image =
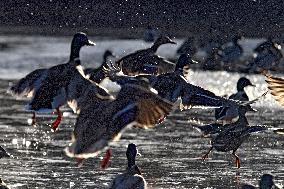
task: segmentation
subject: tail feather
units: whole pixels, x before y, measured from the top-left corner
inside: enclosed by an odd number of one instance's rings
[[[15,84],[9,88],[7,92],[13,95],[20,96],[25,96],[29,97],[33,96],[34,92],[39,88],[41,83],[44,79],[46,76],[46,70],[48,69],[37,69],[29,74],[25,77],[21,79]]]

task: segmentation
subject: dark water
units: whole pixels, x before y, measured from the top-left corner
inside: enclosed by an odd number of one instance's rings
[[[209,140],[201,137],[199,133],[191,126],[190,120],[197,120],[207,123],[213,121],[212,110],[191,110],[182,112],[176,111],[170,115],[166,122],[154,129],[144,130],[134,128],[126,131],[120,141],[111,146],[113,154],[109,167],[105,170],[99,169],[99,162],[103,155],[86,161],[82,167],[78,168],[74,160],[66,157],[63,150],[69,142],[76,115],[68,114],[63,120],[58,132],[54,133],[50,132],[49,124],[55,119],[55,115],[42,115],[38,117],[38,127],[28,126],[27,120],[32,114],[23,111],[24,99],[16,99],[7,94],[8,80],[0,80],[0,144],[8,150],[15,157],[10,159],[0,159],[0,177],[13,188],[107,188],[112,179],[126,168],[126,160],[125,153],[128,143],[132,142],[137,145],[142,156],[137,158],[137,163],[141,168],[150,188],[238,188],[241,183],[247,182],[257,184],[259,177],[265,173],[274,173],[276,183],[284,184],[284,135],[275,135],[267,133],[256,134],[243,144],[237,152],[241,159],[241,166],[239,170],[235,168],[234,159],[230,153],[221,153],[214,151],[210,156],[209,160],[202,161],[200,157],[210,148]],[[223,72],[194,72],[190,78],[191,82],[201,85],[221,95],[234,92],[235,82],[241,76],[237,74],[230,74]],[[284,128],[284,109],[276,105],[270,94],[254,105],[258,112],[248,115],[250,124],[266,124]],[[26,52],[21,54],[16,52],[17,61],[22,61],[21,57],[27,57],[22,64],[18,62],[13,65],[13,52],[0,52],[10,64],[1,59],[0,63],[2,67],[1,73],[6,73],[5,77],[17,78],[12,71],[5,71],[5,67],[9,70],[19,71],[23,67],[26,72],[38,68],[35,66],[29,67],[28,60],[32,60],[34,65],[38,57],[30,55],[38,49],[32,45],[23,48]],[[248,93],[251,99],[262,94],[265,90],[264,77],[252,75],[248,77],[257,85],[256,89],[248,88]],[[34,41],[45,41],[39,44],[41,52],[50,52],[51,48],[44,48],[48,40],[44,39]],[[60,44],[67,48],[65,39],[53,40],[56,48],[62,48]],[[61,60],[64,54],[52,54],[53,58],[49,59],[47,55],[42,57],[51,62],[55,58]]]

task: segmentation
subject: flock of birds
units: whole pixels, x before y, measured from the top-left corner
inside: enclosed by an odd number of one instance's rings
[[[198,49],[202,49],[206,54],[206,56],[202,62],[200,68],[207,70],[220,70],[235,71],[247,73],[256,73],[263,69],[266,70],[272,69],[283,70],[283,66],[279,64],[283,59],[283,55],[281,49],[281,40],[270,37],[265,41],[258,45],[253,51],[253,55],[250,57],[244,57],[244,52],[243,48],[240,44],[240,40],[244,38],[238,35],[232,38],[231,41],[225,41],[220,38],[205,40],[201,40],[197,41],[195,37],[190,37],[181,45],[177,51],[178,54],[186,53],[191,55],[192,57],[198,54]]]
[[[130,127],[147,128],[155,127],[165,121],[173,109],[189,109],[193,107],[208,107],[215,108],[216,123],[194,126],[206,137],[210,137],[212,146],[202,159],[206,159],[213,149],[223,152],[231,151],[235,159],[236,168],[240,168],[241,163],[236,151],[245,140],[253,133],[268,131],[274,134],[284,134],[284,129],[258,125],[256,126],[249,125],[246,115],[247,111],[254,111],[251,105],[258,100],[265,94],[253,100],[249,100],[244,88],[253,85],[246,77],[240,78],[237,84],[237,93],[232,95],[228,98],[215,95],[213,92],[191,84],[187,80],[190,66],[197,63],[186,53],[182,53],[175,64],[155,54],[157,50],[163,44],[176,44],[173,40],[166,36],[159,37],[150,48],[140,50],[114,61],[115,57],[111,51],[105,51],[103,64],[97,68],[83,69],[79,56],[82,46],[92,46],[96,44],[89,40],[86,34],[80,32],[75,34],[72,40],[70,58],[67,63],[57,65],[47,69],[37,69],[15,83],[7,90],[11,94],[17,96],[25,96],[31,99],[25,109],[33,113],[32,124],[36,124],[36,113],[57,113],[57,119],[50,125],[53,131],[57,130],[62,118],[60,107],[66,104],[78,115],[76,121],[72,135],[71,144],[65,148],[66,155],[76,160],[81,166],[85,159],[94,157],[105,151],[105,155],[101,162],[101,167],[106,168],[111,156],[110,143],[118,140],[125,129]],[[129,144],[126,153],[128,164],[126,172],[115,178],[110,187],[114,189],[125,188],[146,188],[147,184],[135,162],[138,151],[135,144]],[[284,106],[284,79],[273,76],[263,71],[267,79],[268,87],[272,95]],[[272,175],[267,174],[262,176],[259,187],[270,188],[274,185]],[[120,85],[119,90],[110,92],[100,85],[104,80]],[[1,147],[0,157],[11,156]],[[8,188],[0,179],[0,188]],[[244,184],[243,188],[255,188]]]

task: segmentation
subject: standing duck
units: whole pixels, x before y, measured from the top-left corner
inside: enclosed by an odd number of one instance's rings
[[[85,45],[92,46],[96,44],[89,40],[86,34],[80,32],[75,34],[72,41],[71,46],[71,51],[69,60],[67,63],[54,66],[48,69],[39,69],[32,72],[25,77],[21,79],[15,84],[11,87],[9,91],[13,94],[19,96],[25,96],[32,97],[32,101],[28,104],[26,109],[33,112],[33,124],[35,124],[35,112],[51,112],[55,109],[57,113],[57,119],[52,123],[51,128],[54,130],[56,130],[61,120],[62,115],[59,109],[60,106],[66,103],[66,94],[65,87],[71,79],[73,75],[79,72],[83,73],[82,68],[79,61],[74,61],[79,58],[80,49]]]
[[[238,80],[237,85],[237,93],[235,93],[230,96],[229,95],[229,99],[237,100],[242,102],[246,102],[250,100],[249,99],[244,89],[245,87],[250,86],[256,86],[252,84],[250,80],[245,77],[242,77]],[[215,117],[217,121],[219,119],[231,121],[236,115],[231,114],[231,115],[222,108],[219,108],[215,110]]]
[[[270,130],[274,133],[278,134],[278,131],[283,129],[281,129],[268,127],[266,126],[249,126],[248,120],[247,119],[245,115],[247,111],[255,111],[248,105],[244,106],[241,106],[238,108],[239,118],[236,122],[229,124],[225,124],[224,126],[217,128],[221,130],[218,131],[216,127],[211,130],[213,130],[215,135],[212,135],[211,145],[212,145],[208,152],[201,158],[205,159],[208,158],[209,153],[215,148],[217,151],[224,152],[232,151],[232,155],[235,157],[236,161],[235,161],[237,169],[238,168],[240,168],[240,159],[236,154],[237,149],[238,149],[243,142],[248,139],[251,134],[252,133],[265,131]]]
[[[148,74],[158,74],[159,70],[159,66],[161,66],[161,64],[165,64],[169,67],[174,68],[174,64],[173,64],[169,62],[161,63],[165,60],[164,59],[156,55],[156,53],[159,47],[164,44],[176,44],[176,42],[172,41],[169,37],[165,36],[163,36],[158,38],[150,48],[139,50],[126,56],[122,58],[116,62],[117,66],[119,66],[124,74],[127,75],[136,75],[145,73]]]
[[[95,82],[99,84],[105,77],[104,67],[106,67],[110,58],[115,56],[112,51],[108,50],[106,50],[103,56],[103,61],[101,65],[97,68],[88,68],[84,70],[86,77]]]
[[[266,174],[262,175],[260,180],[259,183],[259,188],[262,189],[271,189],[273,188],[278,189],[278,188],[275,184],[273,180],[273,175],[269,174]],[[248,184],[244,184],[243,186],[242,184],[242,189],[255,189],[258,187]]]
[[[171,103],[161,98],[151,90],[151,88],[133,84],[124,84],[114,100],[112,99],[96,103],[95,101],[85,109],[81,110],[76,122],[73,134],[72,144],[65,149],[66,154],[70,157],[78,158],[79,163],[83,161],[83,159],[94,157],[98,155],[103,150],[108,148],[109,143],[118,139],[127,126],[133,126],[144,128],[152,127],[159,122],[159,119],[165,116],[171,111],[172,105]],[[111,155],[110,150],[108,149],[105,157],[102,162],[101,167],[104,168],[107,164]],[[96,97],[100,99],[100,94]]]
[[[128,166],[125,172],[125,173],[119,175],[114,179],[110,188],[111,189],[145,189],[147,188],[147,184],[141,173],[140,169],[139,168],[135,163],[135,160],[138,153],[138,151],[135,144],[131,143],[132,144],[129,144],[127,149],[126,154],[128,162]]]
[[[221,50],[221,55],[220,53],[221,58],[224,63],[224,66],[229,67],[229,68],[234,66],[235,65],[231,63],[235,63],[239,60],[243,53],[243,49],[238,43],[238,42],[241,38],[241,36],[234,36],[232,40],[232,44],[228,46],[223,47]]]

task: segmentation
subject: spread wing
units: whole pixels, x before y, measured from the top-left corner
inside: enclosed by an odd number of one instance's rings
[[[284,79],[279,77],[274,76],[267,74],[266,75],[266,81],[268,84],[268,88],[273,96],[274,96],[275,100],[280,103],[280,105],[284,106]]]

